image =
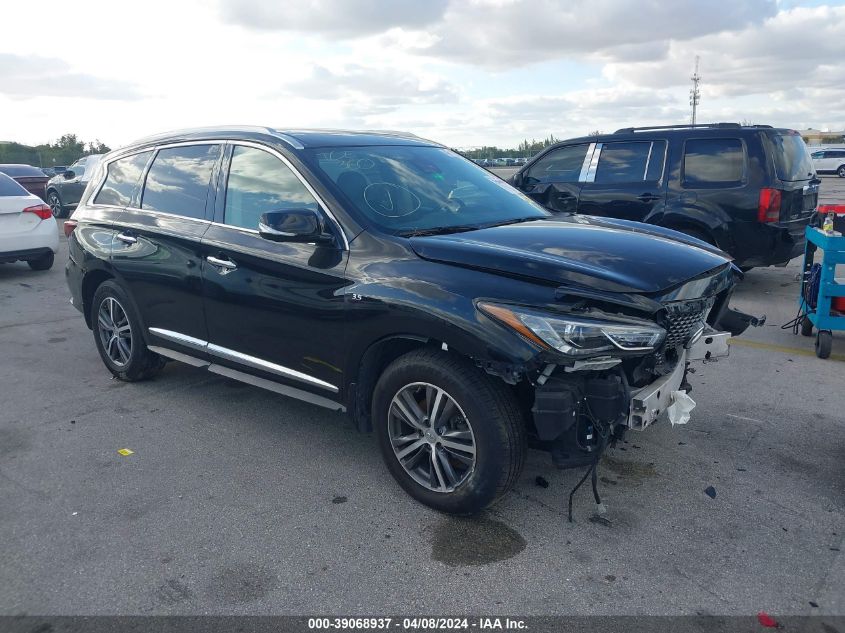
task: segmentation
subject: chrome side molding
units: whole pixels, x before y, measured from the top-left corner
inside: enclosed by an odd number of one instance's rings
[[[286,378],[306,383],[335,393],[339,393],[339,387],[302,372],[256,357],[252,356],[177,332],[161,328],[151,327],[147,330],[152,334],[167,340],[238,363],[257,369],[273,373]],[[155,352],[176,360],[183,360],[172,355],[176,354],[192,359],[184,361],[195,366],[204,366],[194,364],[198,362],[208,365],[209,363],[163,347],[149,346]]]
[[[346,412],[345,406],[328,398],[268,380],[227,367],[201,359],[164,347],[150,345],[148,349],[165,357],[200,368],[204,368],[213,373],[248,384],[335,411]]]
[[[207,347],[207,351],[214,355],[258,369],[271,372],[285,377],[307,383],[334,392],[338,392],[338,387],[309,375],[259,358],[248,355],[213,344],[209,343]]]
[[[178,343],[204,352],[209,342],[189,336],[181,333],[165,329],[153,327],[147,328],[150,333],[170,341]]]

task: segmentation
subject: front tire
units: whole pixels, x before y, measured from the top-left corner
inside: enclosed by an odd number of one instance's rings
[[[837,175],[841,178],[845,178],[845,165],[841,165],[837,170]]]
[[[37,271],[43,271],[48,270],[54,265],[54,253],[49,252],[36,259],[30,260],[27,262],[31,269]]]
[[[55,218],[61,218],[65,217],[65,210],[57,191],[50,191],[47,197],[47,203],[50,208],[52,213]]]
[[[495,380],[465,359],[439,350],[424,349],[411,352],[392,362],[380,376],[373,394],[373,421],[379,447],[388,470],[405,491],[422,503],[442,512],[459,515],[474,514],[493,504],[513,486],[523,467],[526,452],[525,423],[515,398],[505,384]]]
[[[830,356],[832,349],[832,343],[833,341],[832,332],[828,330],[820,330],[817,334],[815,345],[815,351],[818,358],[826,359]]]
[[[132,303],[124,289],[113,280],[107,280],[98,287],[94,295],[91,306],[91,322],[96,346],[105,365],[116,378],[130,382],[148,379],[160,371],[166,361],[160,356],[150,351],[143,340],[140,321]]]

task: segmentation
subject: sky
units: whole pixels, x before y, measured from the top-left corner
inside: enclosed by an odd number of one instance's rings
[[[196,125],[254,124],[289,129],[306,127],[405,130],[461,149],[493,144],[511,148],[522,140],[552,135],[561,139],[628,126],[688,123],[690,118],[689,89],[696,56],[700,56],[701,93],[698,120],[751,122],[798,128],[845,130],[845,5],[787,0],[340,0],[143,0],[87,0],[80,2],[41,0],[3,6],[0,35],[0,140],[39,144],[69,133],[117,147],[149,134]]]

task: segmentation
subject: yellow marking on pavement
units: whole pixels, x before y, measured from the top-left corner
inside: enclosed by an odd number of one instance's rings
[[[783,346],[745,339],[739,339],[731,337],[730,341],[730,345],[734,345],[747,347],[788,354],[812,357],[816,356],[815,352],[813,348],[805,349]],[[845,362],[845,355],[832,353],[827,360],[832,360]],[[809,336],[806,340],[813,341]]]
[[[127,448],[123,448],[116,451],[120,454],[124,456],[128,456],[133,454],[135,452]]]

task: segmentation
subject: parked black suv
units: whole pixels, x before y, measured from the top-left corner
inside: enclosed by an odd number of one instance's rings
[[[623,221],[553,215],[479,166],[440,145],[403,134],[272,130],[266,128],[229,128],[187,131],[146,139],[106,156],[65,229],[69,236],[67,278],[74,305],[84,314],[106,367],[118,378],[131,381],[152,377],[169,358],[351,415],[360,430],[374,429],[388,469],[403,487],[421,502],[447,512],[475,513],[502,495],[518,478],[528,443],[549,450],[559,466],[593,463],[606,444],[629,427],[645,428],[684,391],[689,361],[726,354],[728,333],[715,331],[722,327],[740,333],[748,320],[726,306],[739,271],[716,248],[667,229]]]
[[[672,228],[712,244],[730,254],[741,268],[784,264],[804,252],[804,227],[810,222],[817,204],[819,182],[804,141],[796,131],[761,125],[747,126],[731,123],[702,125],[620,129],[612,134],[573,139],[557,143],[531,159],[509,182],[551,210],[634,220]]]

